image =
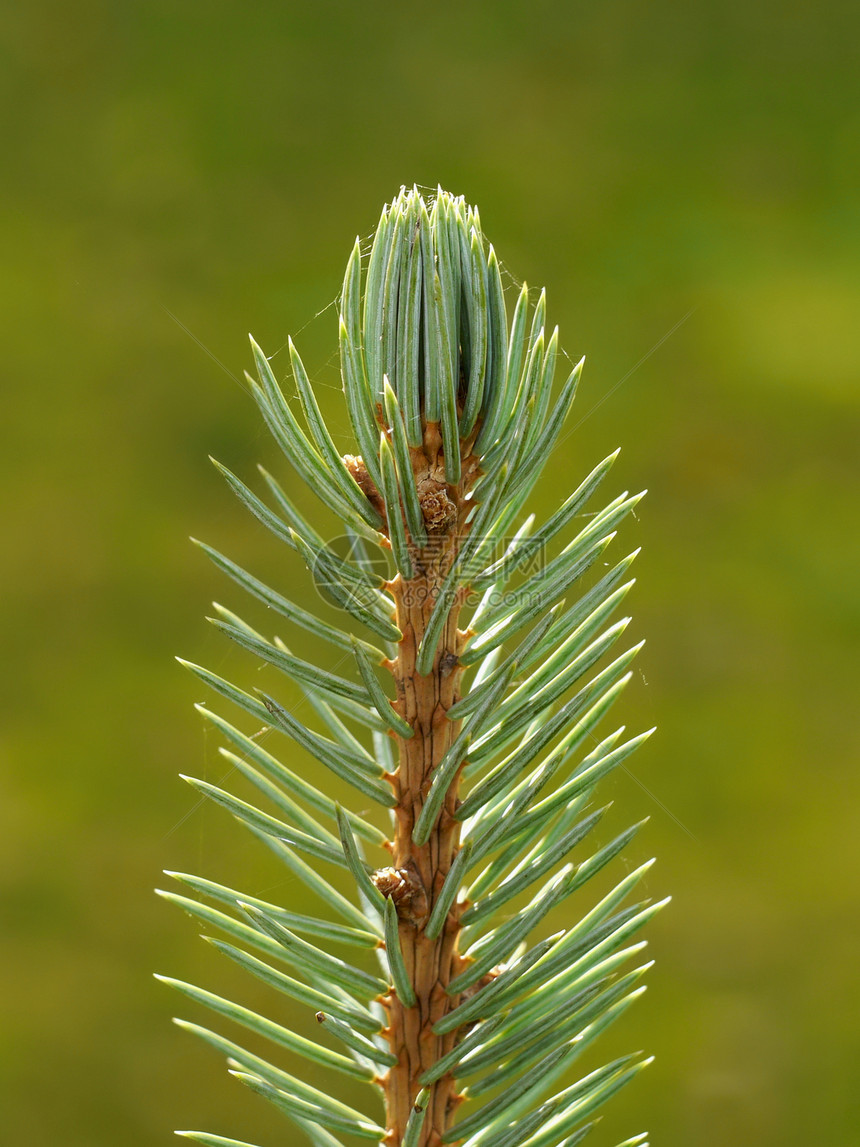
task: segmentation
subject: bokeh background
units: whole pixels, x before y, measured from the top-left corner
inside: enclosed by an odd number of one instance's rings
[[[474,201],[511,278],[545,285],[568,353],[589,355],[574,432],[554,461],[537,502],[543,510],[619,443],[623,449],[606,491],[650,487],[622,545],[642,544],[633,630],[650,641],[622,708],[632,731],[657,723],[661,732],[606,788],[616,827],[650,814],[627,863],[658,856],[646,892],[675,899],[648,933],[657,963],[647,995],[607,1041],[607,1051],[645,1047],[657,1063],[607,1110],[594,1147],[648,1129],[659,1147],[785,1147],[858,1143],[858,737],[857,733],[860,140],[856,6],[846,3],[474,2],[421,5],[323,0],[33,3],[4,5],[2,27],[2,375],[2,801],[0,805],[2,1140],[27,1147],[148,1147],[173,1142],[172,1128],[201,1126],[273,1147],[294,1133],[225,1073],[217,1056],[168,1023],[172,1012],[202,1018],[150,978],[153,969],[196,980],[264,1008],[272,1003],[197,939],[198,927],[151,894],[163,868],[195,870],[271,896],[302,897],[220,810],[199,807],[177,772],[220,778],[225,770],[191,705],[205,693],[170,660],[176,652],[254,683],[254,670],[201,620],[211,598],[245,604],[185,539],[198,535],[311,600],[301,569],[243,512],[206,461],[210,451],[250,481],[258,459],[280,467],[240,383],[250,329],[270,354],[295,333],[329,414],[339,426],[335,300],[348,251],[402,184],[441,185]]]

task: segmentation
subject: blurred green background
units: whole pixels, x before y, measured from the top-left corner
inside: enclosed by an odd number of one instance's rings
[[[645,1047],[657,1063],[607,1110],[594,1147],[649,1129],[655,1147],[850,1145],[858,1142],[858,887],[857,650],[860,163],[857,6],[845,3],[494,3],[165,2],[7,4],[2,26],[2,451],[2,801],[0,807],[2,1139],[26,1147],[156,1147],[177,1127],[205,1127],[270,1146],[293,1141],[275,1114],[225,1076],[217,1056],[168,1023],[173,1010],[201,1019],[149,976],[154,969],[234,992],[252,1007],[270,1002],[197,939],[198,928],[151,895],[162,868],[192,869],[268,895],[300,896],[219,809],[199,808],[178,771],[219,779],[225,771],[190,704],[205,694],[171,662],[175,652],[251,681],[253,669],[201,620],[213,596],[238,609],[245,605],[185,539],[192,532],[312,600],[300,568],[240,508],[205,459],[210,452],[251,481],[258,458],[280,466],[236,377],[249,365],[247,330],[272,354],[292,332],[338,426],[335,300],[349,248],[403,183],[446,187],[480,205],[485,229],[513,277],[544,285],[569,354],[589,354],[576,425],[540,490],[543,510],[619,443],[624,449],[606,491],[650,487],[638,521],[626,525],[619,554],[641,543],[633,632],[649,640],[622,714],[633,732],[657,722],[661,732],[606,789],[617,826],[651,814],[628,863],[658,855],[646,891],[675,901],[648,933],[657,962],[647,995],[606,1042],[609,1050]]]

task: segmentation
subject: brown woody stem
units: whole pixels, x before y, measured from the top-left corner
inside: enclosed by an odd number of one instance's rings
[[[416,657],[440,586],[460,544],[467,507],[465,497],[478,472],[467,457],[459,485],[446,485],[438,428],[428,425],[423,449],[412,451],[416,484],[428,532],[428,546],[412,552],[415,577],[404,581],[399,575],[388,585],[396,604],[396,622],[403,635],[396,660],[388,663],[397,691],[396,709],[415,730],[410,740],[397,737],[400,763],[392,780],[398,800],[393,843],[393,870],[377,874],[378,887],[394,900],[398,912],[400,945],[417,1002],[407,1009],[392,990],[384,1001],[388,1017],[387,1038],[398,1061],[384,1077],[387,1134],[385,1144],[399,1146],[420,1085],[419,1078],[456,1044],[459,1032],[436,1036],[432,1027],[458,1004],[458,997],[446,994],[447,985],[464,965],[458,951],[460,905],[454,903],[439,935],[430,940],[423,930],[459,847],[460,825],[452,816],[458,804],[458,775],[452,783],[439,816],[425,845],[416,845],[411,837],[436,769],[459,731],[459,722],[448,719],[447,712],[459,697],[461,673],[459,658],[465,636],[456,626],[462,598],[456,598],[442,633],[430,673],[423,677],[416,671]],[[460,1101],[450,1073],[433,1084],[420,1139],[421,1147],[438,1147]]]

